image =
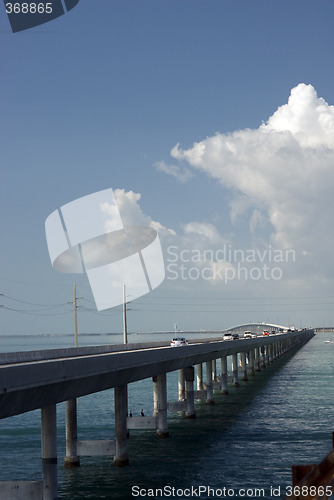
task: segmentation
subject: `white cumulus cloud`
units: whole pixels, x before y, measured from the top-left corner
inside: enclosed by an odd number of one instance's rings
[[[140,205],[141,194],[133,191],[125,191],[125,189],[115,189],[114,194],[118,209],[120,213],[123,224],[125,227],[132,226],[146,226],[151,227],[162,235],[174,235],[175,233],[173,229],[166,228],[165,226],[158,221],[153,220],[150,215],[144,213]]]
[[[271,242],[282,248],[293,248],[302,253],[315,256],[319,254],[319,242],[328,249],[333,247],[334,241],[332,227],[334,200],[332,196],[334,185],[334,107],[318,96],[313,86],[301,83],[293,89],[287,103],[279,107],[268,120],[256,129],[246,129],[223,134],[219,133],[202,141],[194,143],[190,149],[182,149],[178,143],[171,151],[171,156],[178,161],[186,161],[191,168],[205,173],[210,177],[215,179],[225,187],[230,188],[233,197],[230,214],[233,221],[237,221],[240,215],[249,213],[250,230],[255,231],[257,227],[262,225],[265,217],[269,221],[272,229]]]
[[[189,168],[181,168],[180,166],[176,165],[169,165],[165,163],[167,162],[161,161],[154,163],[154,167],[159,171],[165,173],[174,177],[179,181],[182,183],[187,182],[193,175],[193,174]]]

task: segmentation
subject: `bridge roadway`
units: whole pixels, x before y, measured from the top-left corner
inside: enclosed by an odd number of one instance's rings
[[[129,465],[127,442],[128,430],[135,428],[154,428],[159,437],[168,437],[167,410],[183,409],[187,418],[195,417],[194,399],[204,398],[207,404],[214,404],[213,388],[216,383],[222,394],[228,394],[227,357],[232,355],[232,384],[238,386],[238,369],[242,371],[244,380],[289,350],[298,348],[313,337],[314,330],[305,330],[238,340],[224,340],[220,338],[189,341],[189,345],[178,347],[170,347],[169,342],[161,342],[90,347],[0,354],[0,419],[41,408],[41,435],[42,481],[14,481],[0,482],[0,497],[9,500],[21,500],[29,498],[36,500],[54,500],[58,497],[57,432],[56,404],[66,400],[66,447],[65,466],[80,466],[80,455],[113,455],[115,465]],[[115,425],[115,440],[95,441],[78,441],[77,436],[77,417],[76,398],[114,387]],[[154,412],[153,417],[128,417],[128,405],[127,384],[149,377],[153,378]],[[166,373],[179,370],[179,402],[167,403]],[[216,361],[220,357],[222,377],[216,378]],[[194,366],[196,366],[198,391],[194,391]],[[206,363],[206,383],[203,382],[202,363]]]
[[[190,340],[189,345],[178,348],[170,347],[168,341],[161,342],[62,349],[0,354],[0,419],[19,414],[104,390],[120,386],[143,379],[184,368],[227,356],[276,343],[280,341],[296,340],[303,336],[309,337],[309,329],[301,332],[293,332],[264,337],[224,341],[220,338],[212,339]]]

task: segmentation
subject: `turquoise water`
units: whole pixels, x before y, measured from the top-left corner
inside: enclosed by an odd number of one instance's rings
[[[209,407],[199,400],[196,404],[196,419],[187,421],[182,413],[170,413],[168,419],[170,436],[166,439],[158,439],[153,431],[131,431],[129,439],[130,467],[119,468],[113,465],[112,457],[82,457],[80,468],[66,469],[62,466],[65,452],[64,404],[57,405],[59,482],[59,498],[72,500],[81,499],[184,498],[283,498],[291,481],[291,464],[318,463],[331,449],[331,433],[334,428],[334,374],[333,365],[334,343],[323,343],[334,334],[320,333],[294,354],[280,360],[241,384],[239,388],[231,388],[228,397],[215,392],[215,404]],[[39,480],[41,476],[40,449],[40,411],[36,411],[0,421],[0,480]],[[111,390],[78,399],[78,439],[109,439],[114,437],[114,414],[113,391]],[[136,416],[143,407],[146,416],[153,412],[152,380],[144,380],[129,385],[129,408]],[[72,345],[72,339],[65,336],[37,340],[32,337],[3,339],[3,350],[32,349]],[[121,337],[94,336],[81,339],[81,345],[121,342]],[[177,373],[169,373],[168,378],[168,400],[177,400]],[[137,335],[137,341],[158,340],[149,336]],[[135,341],[135,337],[130,337],[129,342]]]

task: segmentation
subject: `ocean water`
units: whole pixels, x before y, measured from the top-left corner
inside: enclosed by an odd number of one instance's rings
[[[154,431],[130,431],[128,444],[130,465],[126,467],[114,467],[112,457],[81,457],[81,467],[66,470],[62,465],[65,452],[65,404],[57,405],[59,498],[67,500],[153,498],[283,498],[291,484],[291,464],[318,463],[331,449],[331,433],[334,429],[334,372],[333,365],[334,343],[324,343],[333,333],[319,333],[299,350],[287,355],[236,388],[230,387],[229,396],[215,392],[215,404],[209,407],[202,401],[196,401],[196,419],[185,419],[183,412],[168,413],[169,437],[165,439],[157,438]],[[40,411],[35,411],[0,421],[0,480],[41,480],[40,439]],[[114,435],[114,403],[113,390],[109,390],[78,399],[78,439],[112,439]],[[72,346],[73,338],[56,336],[45,338],[2,338],[2,351],[29,350]],[[153,391],[151,378],[129,385],[129,409],[136,416],[143,407],[146,416],[153,413]],[[93,345],[122,342],[122,336],[87,336],[80,339],[80,345]],[[169,400],[177,400],[177,373],[171,373],[167,376]],[[139,334],[129,337],[129,342],[158,339]]]

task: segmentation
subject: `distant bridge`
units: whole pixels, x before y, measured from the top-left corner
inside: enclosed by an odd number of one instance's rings
[[[263,323],[250,323],[246,324],[238,325],[222,331],[227,332],[242,333],[245,331],[251,331],[258,334],[263,332],[265,330],[275,331],[277,332],[283,330],[289,330],[289,329],[293,330],[295,328],[292,326],[287,326],[275,324]],[[317,327],[313,328],[314,332],[322,332],[320,331],[329,332],[334,332],[334,326],[330,326],[328,327]]]
[[[277,332],[281,330],[285,330],[292,329],[292,327],[283,326],[283,325],[265,323],[263,322],[261,323],[250,323],[239,325],[229,328],[223,331],[226,332],[242,333],[245,331],[250,331],[258,334],[261,333],[266,330],[275,331]]]

